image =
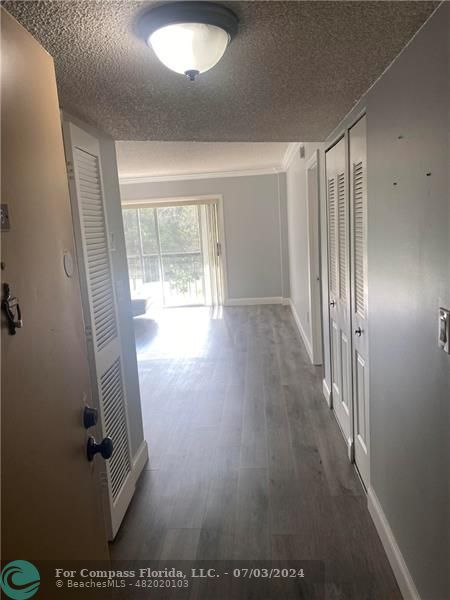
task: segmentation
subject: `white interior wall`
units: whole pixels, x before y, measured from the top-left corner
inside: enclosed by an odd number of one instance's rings
[[[315,148],[311,143],[305,146],[305,158],[301,158],[298,150],[286,172],[287,192],[288,229],[289,267],[292,308],[295,313],[297,321],[307,344],[311,346],[311,326],[309,296],[308,238],[306,172],[306,162],[311,156]]]
[[[285,178],[285,174],[268,174],[253,176],[244,176],[159,182],[122,183],[121,188],[122,201],[142,201],[158,198],[192,197],[210,195],[221,195],[223,199],[224,223],[226,252],[228,301],[237,303],[249,301],[281,301],[289,296],[289,278],[287,248]]]
[[[317,143],[304,143],[305,153],[304,159],[300,157],[300,151],[296,152],[286,172],[286,187],[287,209],[289,270],[290,284],[290,294],[291,306],[296,322],[305,344],[310,353],[312,344],[312,327],[311,316],[312,312],[309,270],[309,232],[307,198],[307,162],[321,145]],[[325,370],[329,369],[329,358],[325,356]],[[320,172],[320,163],[318,167]]]

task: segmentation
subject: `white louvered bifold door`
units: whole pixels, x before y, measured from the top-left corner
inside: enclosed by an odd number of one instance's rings
[[[349,237],[349,203],[345,156],[346,152],[345,139],[343,138],[326,152],[326,164],[329,276],[331,364],[332,392],[332,398],[333,408],[348,445],[350,455],[353,443],[352,418],[351,355],[350,308],[350,271],[349,266],[350,260]]]
[[[131,473],[131,462],[129,436],[117,310],[109,245],[109,237],[105,209],[101,166],[100,145],[97,139],[67,121],[64,125],[64,133],[74,225],[88,348],[93,386],[93,394],[99,412],[98,437],[111,437],[114,448],[112,457],[104,462],[100,455],[94,458],[102,464],[104,502],[110,539],[115,536],[134,492],[134,483]]]
[[[352,244],[351,279],[352,293],[351,297],[353,338],[352,353],[354,410],[353,417],[355,447],[355,461],[365,486],[369,488],[369,385],[367,307],[368,296],[367,291],[367,170],[366,147],[366,117],[364,116],[349,130],[349,148]]]

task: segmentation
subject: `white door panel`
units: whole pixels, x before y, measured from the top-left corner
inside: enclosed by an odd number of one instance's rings
[[[114,539],[133,494],[136,486],[132,473],[121,348],[114,284],[110,254],[108,227],[106,219],[99,140],[67,121],[64,125],[65,148],[68,165],[71,200],[80,276],[93,390],[100,416],[98,427],[100,437],[111,437],[114,447],[112,457],[103,463],[103,489],[109,538]]]
[[[333,406],[335,413],[348,445],[351,449],[353,436],[352,425],[351,344],[350,312],[349,225],[349,212],[345,154],[346,150],[344,137],[326,153],[327,203],[328,213],[329,261],[331,342],[332,360]]]
[[[363,481],[368,488],[370,472],[369,453],[369,372],[368,365],[367,282],[367,169],[366,146],[366,117],[364,116],[349,130],[349,154],[352,244],[352,261],[351,276],[352,290],[351,299],[353,347],[352,363],[353,367],[353,390],[355,409],[354,421],[355,441],[355,461]]]

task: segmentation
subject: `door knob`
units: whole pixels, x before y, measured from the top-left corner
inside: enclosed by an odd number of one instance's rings
[[[107,437],[104,438],[101,443],[97,443],[94,437],[90,436],[87,442],[87,458],[90,463],[93,459],[96,453],[100,453],[105,460],[111,458],[113,451],[113,443],[111,438]]]
[[[331,302],[330,300],[330,305],[331,307],[335,307],[336,303],[333,299]]]
[[[88,407],[90,406],[86,406],[84,407],[83,416],[83,423],[85,428],[88,429],[96,425],[98,420],[98,412],[96,408]]]
[[[354,332],[359,338],[362,335],[363,331],[359,326],[358,328],[354,330],[356,331]]]

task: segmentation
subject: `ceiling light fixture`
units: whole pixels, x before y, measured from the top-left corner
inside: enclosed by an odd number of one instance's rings
[[[207,71],[217,64],[223,55],[231,39],[236,35],[238,28],[238,19],[232,11],[221,5],[203,1],[183,1],[158,6],[143,15],[140,19],[139,27],[141,34],[163,64],[170,69],[178,73],[186,75],[192,82],[198,74]]]

